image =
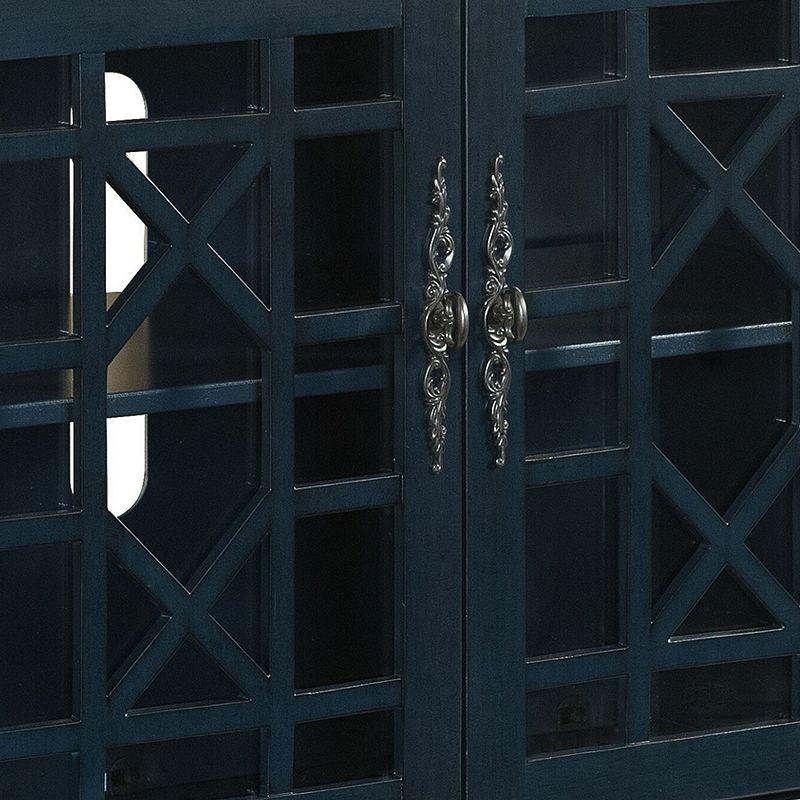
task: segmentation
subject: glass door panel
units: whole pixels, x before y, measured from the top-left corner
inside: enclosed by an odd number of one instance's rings
[[[468,734],[477,748],[488,726],[502,756],[525,763],[525,790],[511,776],[502,788],[481,785],[480,756],[467,776],[490,797],[516,796],[551,800],[662,797],[673,800],[759,797],[800,790],[800,773],[781,762],[767,778],[746,767],[766,749],[797,746],[799,613],[797,580],[798,424],[798,144],[797,43],[798,2],[778,0],[729,0],[688,4],[530,0],[507,5],[499,16],[513,20],[513,43],[492,70],[489,89],[484,71],[509,29],[474,21],[468,105],[471,198],[482,207],[469,217],[476,243],[494,207],[487,191],[488,164],[501,151],[509,225],[516,243],[505,277],[524,292],[530,323],[522,346],[509,335],[508,458],[501,469],[492,461],[489,402],[484,394],[469,411],[471,473],[467,557]],[[487,275],[486,239],[470,260],[473,298],[481,297]],[[489,348],[481,330],[471,368],[478,375]],[[504,577],[494,581],[476,564],[487,558]],[[485,627],[489,618],[513,644],[503,646]],[[469,579],[494,601],[472,600]],[[520,633],[507,616],[523,621],[524,655],[520,655]],[[493,689],[494,716],[478,688]],[[495,662],[481,655],[492,645]]]

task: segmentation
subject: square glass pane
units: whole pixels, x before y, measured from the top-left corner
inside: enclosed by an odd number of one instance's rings
[[[261,794],[261,774],[260,735],[257,730],[161,742],[153,742],[110,749],[107,754],[106,798],[135,798],[139,800],[164,800],[175,798],[185,798],[193,800],[225,800],[257,796]]]
[[[652,694],[653,706],[653,733],[662,736],[789,720],[791,713],[791,658],[775,658],[771,659],[710,665],[654,673]]]
[[[682,71],[700,71],[772,64],[787,60],[789,47],[789,3],[785,0],[729,0],[725,2],[707,2],[701,4],[663,7],[650,9],[651,70],[655,73]]]
[[[618,446],[624,440],[623,427],[620,417],[620,365],[615,363],[526,373],[526,451],[530,455]]]
[[[390,778],[394,772],[395,715],[393,711],[380,711],[352,716],[326,719],[296,725],[294,747],[294,789],[369,779]]]
[[[526,491],[526,602],[527,656],[532,657],[617,644],[619,638],[618,597],[620,590],[620,546],[619,480],[614,478],[531,488]],[[564,602],[565,591],[569,596],[569,602]]]
[[[74,662],[78,654],[80,635],[75,616],[79,595],[77,576],[79,568],[79,546],[71,544],[49,545],[0,550],[0,641],[0,686],[4,687],[3,702],[0,706],[0,727],[23,725],[70,719],[77,715],[75,704],[76,675]]]
[[[8,341],[62,337],[72,332],[72,286],[74,165],[70,159],[46,160],[0,164],[0,185],[4,187],[0,200],[0,275],[0,341]]]
[[[3,88],[0,98],[0,131],[48,128],[71,124],[70,84],[71,80],[70,60],[67,56],[21,60],[0,61],[0,84]]]
[[[66,511],[78,507],[72,481],[74,457],[71,425],[66,422],[72,391],[71,372],[27,373],[0,377],[0,451],[4,455],[0,460],[0,517]]]
[[[393,133],[382,133],[298,141],[295,151],[295,281],[297,310],[302,311],[373,304],[394,299],[393,276],[394,272],[395,226]]]
[[[393,92],[393,30],[374,30],[299,37],[294,40],[295,76],[295,103],[297,107],[321,105],[348,102],[362,102],[390,97]]]
[[[620,56],[622,31],[622,16],[613,12],[549,17],[531,17],[526,20],[526,86],[531,87],[599,81],[622,76],[623,72]]]
[[[556,285],[575,284],[612,279],[624,272],[625,184],[625,114],[612,108],[578,112],[549,118],[529,118],[526,123],[525,208],[525,281],[528,288]]]
[[[301,689],[394,675],[394,560],[393,509],[388,508],[297,519],[295,535],[295,686]]]
[[[623,743],[625,738],[624,719],[624,701],[625,679],[614,678],[595,682],[558,687],[530,692],[526,695],[526,732],[528,757],[561,751]]]

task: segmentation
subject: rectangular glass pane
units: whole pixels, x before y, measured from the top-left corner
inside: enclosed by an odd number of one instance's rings
[[[613,13],[597,13],[563,16],[527,18],[526,23],[526,84],[530,87],[598,81],[618,77],[622,74],[620,54],[621,30],[621,15]]]
[[[298,141],[295,150],[295,268],[296,306],[300,311],[365,305],[393,299],[394,221],[393,134],[384,133]]]
[[[529,692],[526,698],[527,753],[529,757],[561,751],[623,743],[625,738],[624,721],[624,679],[615,678],[596,682],[565,686]]]
[[[531,657],[614,644],[618,642],[619,546],[619,486],[617,478],[531,488],[526,493],[527,567],[526,584],[527,656]],[[569,596],[569,602],[564,602],[565,591]]]
[[[0,186],[4,186],[0,201],[0,278],[0,341],[55,338],[72,332],[72,269],[74,166],[70,159],[47,160],[0,164]]]
[[[295,789],[360,780],[391,777],[394,771],[394,745],[395,715],[393,711],[381,711],[346,717],[340,717],[299,724],[295,728],[294,761],[294,785]]]
[[[787,658],[719,664],[653,673],[653,732],[657,735],[671,735],[753,724],[789,720],[791,713],[791,661]]]
[[[68,390],[59,373],[48,373],[31,373],[29,382],[27,376],[15,375],[9,382],[0,376],[0,386],[7,387],[7,398],[17,393],[28,398],[28,402],[4,404],[0,409],[0,451],[4,455],[0,460],[0,517],[63,511],[76,508],[78,504],[72,484],[73,461],[71,427],[68,423],[57,424],[51,420],[66,419],[65,401],[58,397]],[[36,424],[42,417],[47,424]]]
[[[71,124],[70,84],[71,80],[70,59],[66,57],[54,57],[22,60],[0,61],[0,86],[4,86],[0,98],[0,131],[49,128]]]
[[[76,627],[75,608],[79,600],[77,580],[79,557],[77,544],[57,544],[0,550],[0,649],[0,685],[6,688],[0,708],[0,727],[31,724],[69,719],[79,713],[73,702],[76,677],[73,660],[77,657],[80,632]]]
[[[296,482],[303,483],[387,472],[392,469],[394,450],[394,384],[393,371],[394,345],[392,336],[300,347],[296,351],[295,406]]]
[[[139,800],[166,800],[170,798],[185,798],[193,800],[228,800],[232,798],[254,797],[260,794],[261,780],[260,736],[258,730],[120,747],[109,750],[107,754],[106,798],[135,798]]]
[[[146,116],[151,118],[230,113],[244,113],[258,107],[258,42],[228,42],[221,43],[108,52],[106,59],[107,72],[125,75],[139,88],[146,102]],[[139,118],[139,114],[134,113],[129,118]]]
[[[394,674],[394,560],[393,509],[379,509],[297,519],[295,534],[295,686],[302,688],[343,683]]]
[[[624,165],[624,114],[614,109],[601,109],[573,113],[550,118],[529,118],[526,123],[525,210],[525,279],[527,288],[608,280],[624,271],[625,180]]]
[[[393,96],[393,32],[377,30],[299,37],[294,40],[295,74],[295,103],[298,107],[351,102],[363,102]]]
[[[16,800],[72,800],[78,796],[78,770],[79,762],[77,756],[70,754],[57,755],[0,762],[0,797]]]
[[[704,70],[774,64],[787,59],[789,30],[789,3],[784,0],[730,0],[726,2],[709,2],[701,4],[656,8],[650,10],[651,69],[655,73]]]

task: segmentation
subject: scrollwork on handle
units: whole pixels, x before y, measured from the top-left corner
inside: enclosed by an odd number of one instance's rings
[[[433,212],[427,253],[428,268],[424,307],[421,320],[422,334],[428,353],[428,362],[423,375],[423,388],[429,444],[432,455],[432,471],[437,474],[442,471],[445,439],[447,434],[445,423],[447,404],[452,382],[449,364],[449,350],[462,348],[466,342],[469,321],[467,305],[460,293],[448,291],[447,277],[455,256],[455,243],[449,228],[450,212],[446,180],[444,174],[448,162],[442,156],[438,163],[433,186]]]
[[[508,224],[508,205],[502,171],[504,156],[497,154],[490,178],[490,198],[493,204],[485,238],[485,248],[487,273],[483,319],[489,350],[484,369],[484,386],[489,398],[489,415],[493,445],[496,451],[495,464],[499,467],[505,466],[508,443],[508,399],[512,381],[512,370],[509,358],[509,344],[524,340],[528,326],[527,308],[523,293],[516,287],[507,285],[506,273],[513,253],[514,239]]]

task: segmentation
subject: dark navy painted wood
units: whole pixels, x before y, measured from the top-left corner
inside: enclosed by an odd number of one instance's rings
[[[474,317],[468,347],[466,470],[465,625],[465,791],[470,800],[505,800],[522,797],[525,750],[524,719],[524,507],[523,348],[517,345],[510,354],[513,374],[509,414],[510,443],[506,465],[501,470],[495,466],[482,370],[488,352],[482,322],[486,261],[484,239],[490,211],[489,178],[497,153],[505,155],[504,171],[510,209],[509,224],[517,244],[508,275],[510,285],[522,286],[523,214],[523,108],[520,101],[524,94],[524,5],[522,0],[471,0],[467,4],[466,53],[467,297]]]

